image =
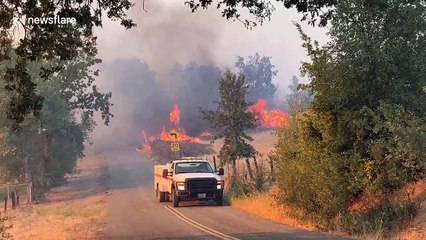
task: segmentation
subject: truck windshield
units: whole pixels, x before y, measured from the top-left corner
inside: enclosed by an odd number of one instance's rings
[[[213,169],[211,167],[209,163],[205,162],[189,162],[187,163],[177,163],[175,168],[175,172],[176,174],[183,173],[213,173]]]

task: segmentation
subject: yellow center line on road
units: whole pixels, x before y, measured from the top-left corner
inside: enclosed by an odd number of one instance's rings
[[[197,222],[187,217],[175,209],[169,206],[165,206],[165,208],[172,212],[175,215],[182,220],[191,225],[197,228],[202,231],[219,238],[225,240],[240,240],[240,239],[230,236],[212,229]]]

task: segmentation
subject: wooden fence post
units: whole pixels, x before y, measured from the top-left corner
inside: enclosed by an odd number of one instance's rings
[[[216,157],[214,156],[213,156],[214,170],[217,171]]]
[[[4,211],[7,211],[7,206],[8,198],[9,197],[5,196],[4,203]]]
[[[254,165],[257,173],[259,170],[259,169],[257,161],[256,156],[253,157],[254,163]]]
[[[12,192],[11,196],[12,194],[12,209],[16,209],[16,191],[12,191],[11,194]]]

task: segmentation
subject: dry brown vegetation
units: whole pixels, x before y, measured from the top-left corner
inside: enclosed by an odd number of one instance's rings
[[[106,163],[100,155],[95,157],[86,157],[78,163],[77,173],[67,177],[67,181],[65,185],[53,189],[46,197],[46,202],[35,204],[32,206],[24,206],[11,212],[13,227],[10,231],[15,239],[23,240],[36,239],[51,240],[72,239],[102,239],[105,225],[105,220],[107,212],[105,204],[106,190],[105,192]]]
[[[414,198],[420,202],[420,208],[418,212],[416,217],[410,222],[408,229],[396,235],[394,239],[403,240],[421,240],[426,239],[426,181],[424,180],[415,183],[408,186],[403,190],[407,191],[411,193],[411,197]]]
[[[274,149],[274,145],[276,144],[277,139],[275,135],[276,130],[261,130],[263,131],[258,131],[250,133],[249,133],[254,139],[254,141],[250,143],[255,149],[266,157],[269,152]],[[213,142],[212,146],[213,150],[217,153],[219,153],[220,149],[223,144],[223,139],[220,139]]]
[[[314,226],[307,224],[301,222],[296,220],[287,214],[286,208],[283,206],[278,204],[270,193],[260,193],[244,198],[240,198],[232,200],[232,206],[236,207],[250,213],[273,221],[292,226],[308,230],[317,230]]]

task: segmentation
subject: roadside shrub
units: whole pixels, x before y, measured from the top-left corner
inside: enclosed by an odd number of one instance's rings
[[[396,205],[389,202],[385,202],[374,208],[364,213],[362,212],[353,212],[349,213],[336,222],[339,228],[344,231],[349,232],[355,235],[363,235],[374,232],[379,232],[384,238],[390,235],[392,230],[397,226],[399,231],[408,222],[406,221],[413,218],[419,208],[419,204],[413,201],[405,201],[407,202],[400,203]]]
[[[264,191],[265,186],[268,182],[268,179],[270,179],[269,173],[268,173],[264,164],[264,161],[261,161],[261,165],[260,163],[257,169],[255,169],[254,175],[254,179],[253,184],[256,191]]]
[[[412,217],[416,210],[415,203],[405,202],[398,205],[387,204],[394,192],[409,183],[423,179],[425,172],[426,126],[425,122],[400,106],[382,102],[379,107],[374,109],[364,108],[357,112],[350,113],[350,117],[343,116],[339,122],[330,114],[319,113],[314,110],[310,109],[293,117],[287,126],[279,132],[279,139],[272,157],[277,167],[277,184],[283,194],[278,197],[278,201],[298,212],[303,212],[296,217],[316,224],[318,228],[325,230],[342,229],[351,233],[370,232],[380,229],[390,229],[401,224],[408,218]],[[380,199],[379,204],[370,209],[367,213],[355,213],[348,210],[362,196],[375,196],[379,193],[383,195]],[[335,134],[345,128],[345,135]]]
[[[346,181],[348,174],[342,174],[342,169],[347,168],[350,164],[345,155],[339,155],[332,152],[332,148],[333,144],[331,139],[332,123],[329,116],[319,115],[312,111],[308,111],[290,120],[289,125],[279,132],[279,140],[274,153],[273,158],[276,162],[277,170],[277,183],[283,194],[277,198],[279,201],[296,210],[302,210],[303,214],[300,218],[307,221],[316,223],[318,228],[323,229],[329,229],[333,227],[333,218],[345,209],[349,203],[349,182]],[[318,141],[319,137],[323,141]]]
[[[250,194],[254,192],[255,190],[254,185],[249,182],[246,179],[243,175],[243,173],[241,173],[236,176],[232,177],[230,183],[229,181],[230,186],[227,192],[227,197],[232,201],[233,198],[245,197]]]

